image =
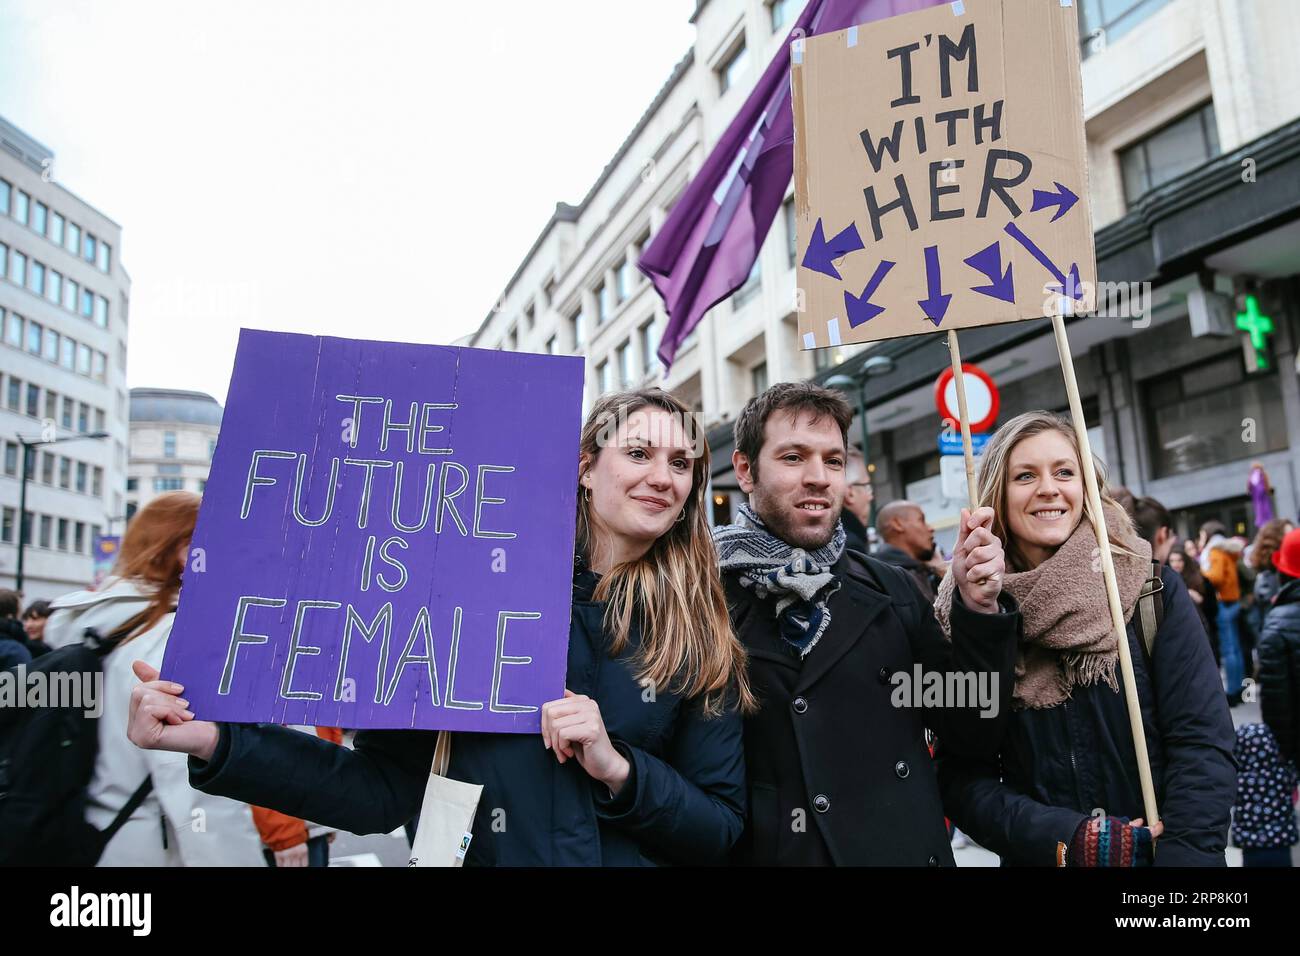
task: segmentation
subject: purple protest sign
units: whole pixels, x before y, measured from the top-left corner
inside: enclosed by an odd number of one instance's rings
[[[536,732],[540,704],[563,695],[570,610],[582,380],[582,359],[242,330],[220,435],[186,569],[162,675],[183,684],[193,712],[201,719],[352,727]]]

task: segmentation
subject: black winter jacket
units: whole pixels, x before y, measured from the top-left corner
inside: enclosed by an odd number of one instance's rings
[[[1300,742],[1300,580],[1291,579],[1283,584],[1266,616],[1259,646],[1259,675],[1261,716],[1272,731],[1284,757],[1295,760]]]
[[[1125,696],[1103,683],[1076,687],[1068,700],[1055,708],[1013,710],[998,759],[977,759],[947,752],[940,741],[939,775],[946,809],[956,825],[1012,865],[1055,865],[1059,843],[1068,845],[1079,823],[1098,809],[1113,817],[1145,818]],[[1164,617],[1150,662],[1131,622],[1128,633],[1158,809],[1165,829],[1156,846],[1155,864],[1174,866],[1223,866],[1231,806],[1235,797],[1234,730],[1220,678],[1194,606],[1179,575],[1166,567],[1162,571]]]
[[[995,753],[1009,708],[1020,615],[1012,598],[1004,596],[999,614],[976,613],[954,600],[952,643],[944,639],[930,607],[906,572],[848,550],[834,567],[842,586],[830,597],[831,624],[814,649],[802,660],[791,654],[779,636],[774,604],[741,585],[737,574],[723,574],[736,634],[749,651],[751,684],[762,705],[757,714],[746,719],[745,742],[751,805],[748,830],[736,850],[737,863],[761,865],[830,865],[953,866],[954,862],[925,731],[927,725],[964,752]],[[971,674],[962,692],[977,699],[928,701],[915,680],[917,668],[925,675]],[[992,692],[986,716],[980,716],[979,686]]]
[[[449,777],[483,786],[466,864],[512,866],[702,864],[722,861],[742,831],[745,807],[742,725],[737,711],[713,719],[702,716],[696,703],[659,689],[648,700],[631,661],[637,640],[618,658],[610,658],[602,623],[605,605],[590,600],[597,579],[587,571],[576,574],[565,686],[597,700],[610,738],[632,765],[631,775],[615,799],[572,759],[560,765],[537,734],[453,734]],[[354,751],[283,727],[222,723],[220,743],[210,763],[190,759],[190,781],[195,788],[360,834],[392,832],[418,814],[432,762],[435,731],[364,731],[357,734]]]

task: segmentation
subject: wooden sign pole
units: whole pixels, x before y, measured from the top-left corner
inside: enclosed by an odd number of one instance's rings
[[[1119,659],[1143,798],[1146,826],[1153,826],[1159,819],[1139,701],[1137,694],[1132,660],[1100,494],[1063,316],[1052,315],[1053,329],[1081,458],[1081,464],[1089,508],[1096,517],[1095,527],[1101,560],[1101,566],[1113,627],[1118,639]]]
[[[958,406],[970,511],[977,507],[978,498],[969,419],[961,358],[957,330],[951,329],[946,333],[954,377]]]

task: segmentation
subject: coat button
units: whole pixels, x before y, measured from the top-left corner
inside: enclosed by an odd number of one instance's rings
[[[908,777],[910,773],[910,768],[906,762],[900,760],[895,765],[894,770],[896,774],[900,779],[904,779]]]
[[[824,813],[829,810],[830,804],[829,798],[822,794],[819,794],[814,797],[813,804],[815,810],[820,813]]]
[[[798,697],[793,700],[792,705],[793,710],[798,714],[802,714],[806,712],[808,708],[808,703],[804,697]]]
[[[878,679],[881,684],[888,685],[890,682],[890,673],[887,667],[883,666],[878,670]]]
[[[938,867],[940,864],[939,860],[936,855],[931,855],[926,863],[930,867]]]

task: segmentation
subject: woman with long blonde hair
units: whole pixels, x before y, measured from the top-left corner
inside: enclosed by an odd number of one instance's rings
[[[753,707],[743,649],[731,632],[706,513],[709,450],[688,409],[669,394],[655,389],[606,395],[597,402],[584,425],[580,446],[577,534],[565,696],[542,707],[541,737],[516,734],[453,734],[448,777],[483,787],[465,862],[470,865],[627,865],[720,862],[742,832],[745,809],[741,712]],[[182,751],[191,755],[194,786],[357,833],[390,833],[420,811],[437,735],[427,731],[364,731],[352,751],[280,728],[194,721],[175,685],[142,667],[132,709],[131,737],[139,747]]]
[[[943,755],[939,768],[945,808],[957,826],[1012,865],[1139,866],[1153,860],[1168,865],[1223,865],[1230,811],[1235,794],[1232,723],[1205,634],[1179,574],[1151,563],[1151,548],[1107,491],[1104,467],[1096,460],[1099,490],[1136,679],[1161,822],[1145,827],[1137,761],[1118,665],[1119,651],[1103,580],[1094,511],[1085,491],[1079,447],[1072,423],[1050,412],[1027,412],[1000,426],[985,448],[978,475],[979,504],[994,508],[994,533],[1005,542],[1008,570],[1002,587],[1018,601],[1024,623],[1010,717],[999,755],[989,760]],[[940,587],[934,611],[946,630],[953,589],[951,574]],[[1158,627],[1140,622],[1153,614]],[[1149,653],[1143,636],[1152,636]]]

